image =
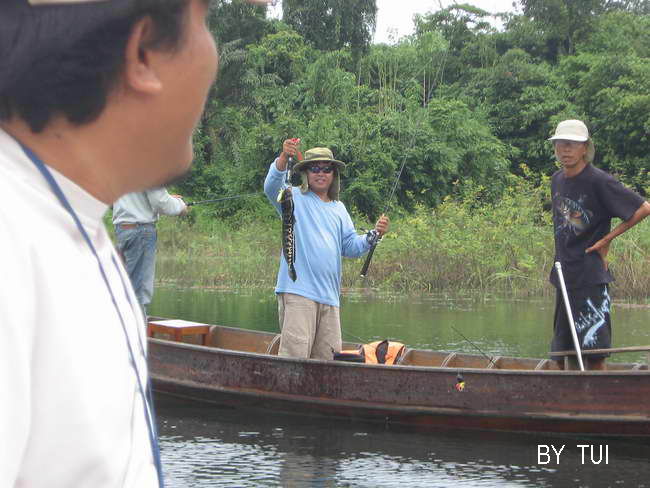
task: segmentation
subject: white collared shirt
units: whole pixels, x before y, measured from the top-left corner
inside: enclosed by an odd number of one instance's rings
[[[179,215],[187,208],[182,199],[170,195],[165,188],[160,187],[140,192],[135,192],[127,194],[118,199],[113,205],[113,224],[126,223],[155,223],[161,214],[174,216]]]
[[[71,217],[58,201],[45,180],[14,139],[0,129],[0,373],[0,487],[59,488],[158,487],[143,403],[120,320],[101,275],[97,261]],[[125,323],[142,381],[146,385],[145,331],[136,298],[102,222],[107,207],[69,179],[51,169],[55,178],[78,215],[97,251]]]

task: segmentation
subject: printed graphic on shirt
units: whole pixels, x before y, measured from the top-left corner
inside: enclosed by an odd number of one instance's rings
[[[581,195],[578,201],[556,194],[553,199],[558,220],[555,233],[559,234],[572,233],[577,236],[583,233],[589,227],[593,213],[584,207],[584,202],[586,199],[586,195]]]
[[[598,332],[607,322],[610,312],[611,300],[605,287],[602,297],[602,300],[599,306],[595,305],[591,298],[587,298],[584,306],[576,318],[575,325],[578,335],[582,337],[582,348],[594,348],[598,343]]]

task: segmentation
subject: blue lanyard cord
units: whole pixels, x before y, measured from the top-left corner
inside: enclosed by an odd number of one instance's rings
[[[120,321],[128,349],[132,366],[135,372],[140,393],[143,400],[145,418],[147,422],[149,437],[155,466],[157,471],[159,488],[164,488],[164,482],[153,412],[153,405],[149,383],[146,391],[143,387],[135,357],[123,316],[115,298],[114,293],[110,285],[105,271],[97,252],[80,220],[58,184],[44,163],[28,148],[21,144],[24,151],[46,180],[54,194],[65,209],[71,216],[80,232],[96,259],[102,277]],[[122,277],[119,267],[112,256],[113,263],[122,282],[128,303],[133,307],[128,293],[128,289]],[[144,348],[138,331],[138,338],[142,354],[144,355]]]

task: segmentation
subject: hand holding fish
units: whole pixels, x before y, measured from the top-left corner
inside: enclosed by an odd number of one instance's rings
[[[379,235],[379,236],[383,236],[384,234],[388,232],[389,226],[389,217],[385,215],[382,214],[376,223],[375,228],[375,229]]]
[[[604,238],[595,243],[594,245],[586,249],[585,252],[586,253],[594,252],[595,251],[599,253],[604,265],[606,271],[608,268],[608,263],[606,258],[608,254],[611,241]]]
[[[283,171],[286,169],[289,157],[296,157],[298,154],[298,160],[302,159],[300,154],[298,150],[300,143],[300,138],[292,138],[290,139],[286,139],[283,143],[283,148],[277,162],[277,168],[279,171]]]
[[[295,269],[296,249],[296,244],[294,230],[294,205],[291,184],[291,174],[293,164],[289,164],[290,160],[297,156],[298,160],[302,159],[302,155],[298,152],[298,147],[300,143],[300,138],[292,138],[284,141],[282,152],[276,162],[276,166],[279,171],[284,171],[289,166],[284,187],[279,193],[277,199],[280,204],[282,220],[282,244],[283,254],[287,263],[289,276],[294,283],[298,277]]]

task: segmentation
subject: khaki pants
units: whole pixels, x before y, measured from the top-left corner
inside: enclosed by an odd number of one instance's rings
[[[278,296],[278,311],[281,334],[278,356],[332,360],[334,351],[340,352],[342,344],[339,311],[339,307],[321,304],[307,298],[298,295],[281,292]]]

